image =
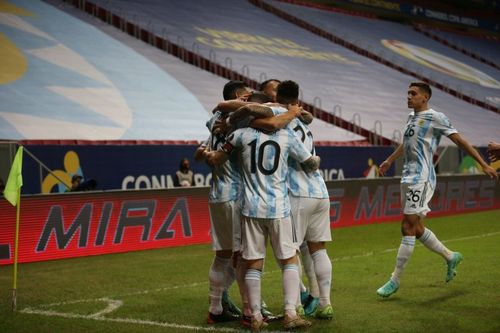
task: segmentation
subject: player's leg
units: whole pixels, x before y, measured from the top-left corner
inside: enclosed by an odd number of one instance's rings
[[[310,207],[313,207],[309,225],[305,237],[307,241],[309,250],[314,266],[314,270],[318,283],[319,295],[317,309],[316,307],[312,313],[317,319],[330,319],[334,316],[330,298],[332,278],[332,264],[327,252],[325,242],[332,241],[330,225],[330,204],[329,199],[316,199],[312,198],[308,199]],[[308,313],[308,307],[305,312]]]
[[[275,255],[282,262],[282,273],[284,300],[284,319],[283,323],[286,330],[298,327],[309,327],[311,323],[297,315],[296,308],[296,303],[299,296],[299,283],[300,277],[299,273],[297,256],[296,254],[298,249],[296,239],[297,236],[290,217],[283,218],[274,220],[269,223],[269,232],[271,244]]]
[[[222,301],[223,293],[226,288],[228,270],[231,265],[232,245],[232,234],[231,215],[228,216],[228,203],[210,203],[209,207],[211,219],[211,225],[212,245],[215,255],[209,271],[209,313],[207,319],[207,323],[211,323],[224,322],[238,319],[238,316],[233,314],[223,307]]]
[[[266,245],[268,232],[266,224],[257,219],[242,216],[242,227],[241,252],[246,264],[245,283],[249,303],[251,311],[251,331],[258,331],[268,325],[265,321],[261,312],[261,286],[263,262],[266,252]]]
[[[316,274],[314,270],[314,262],[312,258],[308,247],[307,242],[303,242],[300,247],[301,259],[303,268],[308,280],[308,295],[314,298],[319,298],[319,289],[318,282],[316,278]],[[303,289],[301,286],[301,292]]]
[[[436,236],[431,230],[422,226],[423,230],[421,234],[417,234],[417,237],[424,246],[430,250],[442,256],[445,260],[447,264],[447,270],[445,280],[447,282],[451,281],[456,274],[456,268],[463,258],[462,254],[458,252],[454,252],[448,249]],[[419,206],[423,207],[423,210],[420,214],[422,220],[430,210],[428,205],[433,195],[434,189],[429,186],[424,186],[419,204]]]
[[[317,306],[319,294],[317,286],[316,276],[314,270],[314,264],[304,239],[309,222],[309,218],[311,214],[310,207],[307,207],[307,198],[292,196],[290,196],[291,212],[291,219],[296,231],[297,239],[297,244],[300,248],[301,258],[298,256],[298,261],[300,277],[300,292],[296,307],[300,314],[309,314],[313,313]],[[302,267],[303,267],[309,282],[310,289],[308,291],[304,284],[302,277]]]
[[[398,251],[396,259],[396,265],[389,281],[377,290],[377,294],[382,297],[388,297],[396,292],[399,288],[400,278],[414,250],[416,236],[415,235],[415,226],[418,222],[419,218],[418,215],[407,215],[405,214],[403,218],[401,230],[403,235]]]
[[[416,190],[420,191],[413,185],[401,184],[401,202],[403,213],[403,218],[401,226],[401,231],[403,236],[397,254],[395,267],[390,279],[381,287],[377,290],[377,294],[382,297],[388,297],[396,292],[399,288],[400,278],[408,261],[409,261],[414,249],[417,230],[419,235],[424,231],[420,222],[419,210],[414,195]]]

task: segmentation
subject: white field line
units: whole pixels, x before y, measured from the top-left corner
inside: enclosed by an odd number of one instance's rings
[[[165,327],[179,329],[183,329],[195,331],[222,332],[248,332],[248,330],[243,330],[232,328],[226,328],[218,326],[207,327],[201,326],[184,325],[172,323],[126,318],[110,318],[92,315],[84,315],[73,313],[64,313],[48,310],[41,310],[33,309],[28,307],[20,311],[21,313],[32,314],[54,317],[60,317],[74,319],[84,319],[109,322],[113,322],[144,325]]]
[[[111,313],[123,305],[123,301],[106,297],[101,298],[87,299],[69,301],[40,305],[38,309],[29,307],[20,310],[20,313],[59,317],[77,319],[82,319],[124,323],[144,325],[148,325],[196,331],[221,332],[247,332],[247,330],[243,330],[231,328],[216,327],[196,326],[163,322],[126,318],[112,318],[104,317],[105,314]],[[107,307],[95,313],[88,315],[83,315],[75,313],[59,312],[51,310],[44,310],[40,309],[69,304],[83,303],[85,302],[103,302],[107,303]],[[153,293],[169,290],[196,287],[207,283],[207,281],[188,284],[165,287],[128,293],[117,296],[112,298],[123,297]],[[333,259],[332,262],[342,261],[371,256],[378,254],[397,251],[397,247],[376,252],[368,252],[363,254],[341,257]],[[442,241],[444,243],[482,238],[494,236],[500,234],[500,232],[492,232],[483,234],[446,240]],[[273,271],[268,271],[267,274],[278,272],[278,270]],[[421,243],[415,246],[422,246]],[[268,331],[270,333],[274,331]]]

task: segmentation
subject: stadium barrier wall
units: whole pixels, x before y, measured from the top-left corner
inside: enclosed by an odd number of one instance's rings
[[[21,202],[21,214],[19,246],[19,262],[23,263],[169,247],[210,243],[209,229],[208,187],[164,190],[144,190],[89,192],[23,196]],[[399,178],[380,178],[370,180],[362,179],[327,182],[330,195],[330,219],[332,228],[396,221],[401,220]],[[433,210],[430,216],[449,215],[500,208],[500,185],[484,176],[447,176],[439,178],[431,206]],[[0,265],[7,265],[13,262],[15,222],[16,210],[5,200],[0,200]]]
[[[40,145],[30,144],[24,146],[57,175],[59,179],[69,181],[74,173],[83,175],[84,180],[95,179],[97,183],[97,190],[161,189],[174,187],[174,176],[179,167],[179,162],[186,157],[190,160],[196,186],[209,186],[211,182],[211,169],[204,163],[194,162],[193,155],[198,146],[193,144],[189,145],[139,144],[134,145],[104,144],[60,144]],[[334,180],[348,178],[360,178],[368,176],[373,165],[378,165],[393,152],[394,147],[344,147],[316,146],[316,152],[322,159],[320,171],[323,175],[325,180]],[[30,194],[64,192],[68,189],[61,184],[58,179],[50,175],[34,160],[25,154],[23,168],[23,174],[24,184],[22,190],[22,194]],[[390,168],[389,175],[394,175],[394,168]],[[4,169],[9,170],[10,164]],[[6,157],[4,162],[10,162]],[[7,178],[6,172],[3,180]]]

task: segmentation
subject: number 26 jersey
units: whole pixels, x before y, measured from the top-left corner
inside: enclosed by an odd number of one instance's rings
[[[430,186],[435,187],[436,177],[433,162],[433,156],[439,144],[442,135],[448,136],[458,132],[451,124],[449,120],[443,113],[437,112],[431,109],[427,110],[416,113],[412,111],[409,115],[407,123],[404,130],[403,140],[404,156],[404,164],[402,174],[401,183],[411,184],[415,184],[428,182]]]

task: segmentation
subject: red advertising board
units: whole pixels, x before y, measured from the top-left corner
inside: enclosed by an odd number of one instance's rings
[[[186,189],[91,192],[28,196],[22,197],[19,248],[19,262],[29,262],[150,249],[208,243],[210,239],[210,227],[207,198],[209,188],[188,188]],[[331,203],[330,214],[332,228],[400,220],[399,183],[397,179],[357,180],[328,182]],[[441,177],[438,182],[432,205],[434,216],[500,208],[500,185],[482,176],[457,176],[453,177]],[[5,200],[0,200],[0,265],[12,264],[14,254],[15,208]]]

